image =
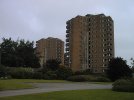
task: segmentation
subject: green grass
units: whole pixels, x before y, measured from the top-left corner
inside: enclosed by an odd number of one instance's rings
[[[58,83],[61,82],[59,83],[63,82],[70,83],[74,83],[75,85],[75,82],[71,82],[63,80],[41,80],[27,79],[12,79],[8,80],[0,80],[0,91],[4,90],[8,90],[21,89],[36,88],[30,84],[26,84],[29,83]],[[109,82],[89,82],[87,83],[100,84],[112,84]]]
[[[19,96],[5,97],[1,97],[0,100],[134,100],[134,93],[120,92],[115,92],[111,90],[75,90],[73,91],[67,91],[53,92],[45,93],[37,94],[25,95]]]
[[[5,90],[21,89],[33,88],[35,87],[30,84],[25,84],[28,83],[47,83],[51,82],[49,83],[55,82],[53,83],[60,82],[66,82],[68,81],[60,80],[39,80],[25,79],[13,79],[9,80],[0,80],[0,91]]]

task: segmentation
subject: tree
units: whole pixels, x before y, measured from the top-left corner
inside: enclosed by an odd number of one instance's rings
[[[35,42],[33,42],[22,40],[13,41],[11,38],[7,39],[3,38],[3,41],[0,46],[1,48],[1,63],[6,66],[13,67],[30,67],[34,68],[36,67],[40,67],[39,60],[36,56],[35,52],[34,43]]]
[[[109,63],[107,73],[108,77],[113,81],[115,81],[115,80],[127,77],[132,77],[132,72],[128,65],[127,65],[125,60],[122,59],[124,58],[120,58],[119,57],[111,59],[111,61]]]
[[[131,65],[132,65],[131,69],[134,74],[134,59],[133,58],[129,59],[131,60]]]
[[[65,66],[60,66],[56,72],[58,79],[66,79],[71,76],[73,75],[73,71],[69,68],[63,67]]]
[[[7,39],[3,38],[3,41],[0,46],[1,48],[1,64],[5,65],[6,66],[14,66],[15,64],[16,58],[15,54],[15,50],[18,44],[11,39],[12,38]]]
[[[54,71],[58,69],[60,65],[61,61],[60,61],[56,59],[50,59],[46,61],[45,68],[49,69]]]

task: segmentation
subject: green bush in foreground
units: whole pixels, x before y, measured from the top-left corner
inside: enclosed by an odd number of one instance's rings
[[[24,79],[32,79],[33,78],[34,70],[31,68],[25,68],[21,67],[17,68],[16,67],[14,68],[10,68],[10,72],[8,73],[13,77],[11,78]]]
[[[122,80],[118,80],[113,83],[113,85],[112,90],[115,91],[129,92],[134,92],[134,79],[130,79],[124,80],[126,79],[120,79]]]
[[[96,78],[97,83],[98,82],[110,82],[111,80],[106,77],[100,77],[102,76]]]
[[[67,79],[68,81],[81,82],[88,81],[89,80],[89,76],[87,75],[74,75],[76,76],[72,76]]]
[[[110,80],[108,78],[100,76],[86,75],[76,75],[72,76],[67,79],[68,81],[81,82],[87,81],[88,82],[110,82]]]
[[[8,68],[2,65],[0,65],[0,79],[2,77],[6,77],[7,75],[7,70],[6,72],[7,69]]]

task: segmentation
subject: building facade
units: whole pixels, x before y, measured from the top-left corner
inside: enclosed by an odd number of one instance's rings
[[[40,64],[42,67],[44,63],[45,64],[47,60],[54,59],[60,60],[62,65],[64,64],[64,42],[61,40],[57,38],[54,38],[50,37],[46,39],[41,39],[36,42],[36,52],[37,56],[40,60]]]
[[[100,73],[104,72],[108,65],[108,63],[110,60],[110,59],[114,57],[114,23],[111,17],[109,16],[105,16],[104,14],[94,15],[89,14],[85,16],[76,16],[76,17],[71,19],[66,22],[67,26],[66,27],[66,46],[65,61],[66,66],[70,67],[73,71],[77,71],[89,69],[91,72],[96,73]]]

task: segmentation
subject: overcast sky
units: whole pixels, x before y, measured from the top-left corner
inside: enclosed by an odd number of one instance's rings
[[[114,22],[115,45],[115,56],[123,57],[125,59],[129,61],[130,57],[134,57],[134,0],[0,0],[0,43],[2,37],[8,38],[11,37],[15,40],[18,39],[24,39],[32,41],[36,41],[42,38],[52,37],[56,37],[65,40],[66,25],[66,21],[78,15],[94,14],[98,14],[103,13],[108,16],[110,16],[113,18]]]

